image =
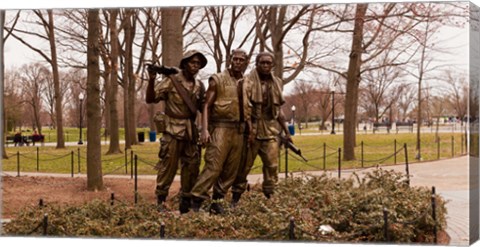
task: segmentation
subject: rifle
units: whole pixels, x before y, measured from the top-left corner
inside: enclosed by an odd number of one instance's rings
[[[308,160],[302,155],[301,150],[297,147],[283,135],[280,135],[280,137],[281,145],[285,145],[284,146],[292,151],[299,156],[306,162],[308,162]]]
[[[150,72],[155,72],[158,74],[166,75],[167,76],[171,75],[176,74],[179,72],[177,68],[164,66],[163,65],[159,66],[154,64],[146,64],[147,70]]]

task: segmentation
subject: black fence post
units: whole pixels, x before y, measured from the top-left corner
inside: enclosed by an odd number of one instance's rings
[[[278,173],[281,173],[281,150],[282,146],[280,145],[279,144],[278,153]]]
[[[165,223],[163,222],[161,222],[160,229],[160,238],[163,239],[165,238]]]
[[[295,240],[295,223],[293,215],[290,219],[289,228],[289,240]]]
[[[431,202],[432,206],[432,218],[434,222],[434,229],[433,227],[434,235],[434,243],[437,244],[437,229],[436,212],[436,191],[434,185],[432,188]]]
[[[407,145],[408,144],[404,143],[405,159],[406,171],[407,181],[407,185],[410,186],[410,182],[409,169],[408,154]]]
[[[125,155],[125,174],[128,174],[128,156],[127,149],[126,147],[124,151]]]
[[[323,146],[323,169],[325,172],[326,168],[326,144],[324,141]]]
[[[73,179],[74,175],[74,151],[71,151],[71,176]]]
[[[81,160],[80,152],[80,148],[77,149],[78,153],[78,161],[77,159],[78,165],[78,173],[82,172],[81,171],[81,163],[80,158]]]
[[[364,165],[364,143],[362,139],[361,144],[361,166],[363,169]]]
[[[384,239],[386,242],[389,241],[388,228],[388,212],[386,208],[383,209],[384,226]]]
[[[17,177],[20,177],[20,153],[21,152],[17,151]]]
[[[43,225],[43,235],[45,236],[47,235],[48,221],[48,214],[44,214],[43,222],[42,227]]]
[[[41,209],[44,205],[43,199],[39,199],[39,206]]]
[[[338,177],[340,180],[341,176],[341,148],[338,148]]]
[[[456,156],[454,155],[455,151],[455,143],[454,136],[452,136],[451,139],[451,145],[452,157]]]
[[[131,167],[131,178],[133,178],[133,164],[134,160],[133,162],[134,157],[134,153],[132,149],[131,151],[131,157],[130,161]]]
[[[110,197],[111,202],[110,200],[110,205],[113,206],[114,204],[115,197],[113,192],[112,194],[111,192],[111,199]]]
[[[37,171],[39,171],[39,147],[37,147],[36,150],[36,159]]]
[[[286,146],[285,151],[285,178],[288,178],[288,149]]]
[[[138,173],[137,155],[135,155],[134,157],[135,163],[134,161],[135,171],[134,188],[134,195],[135,193],[134,197],[135,203],[136,205],[138,201],[138,175],[137,171]]]
[[[394,165],[398,164],[397,163],[397,141],[398,140],[394,139]]]

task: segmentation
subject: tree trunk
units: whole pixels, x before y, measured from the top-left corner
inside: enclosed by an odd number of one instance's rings
[[[103,136],[106,140],[110,135],[110,103],[111,81],[110,81],[112,69],[110,59],[107,60],[107,61],[109,65],[104,65],[104,67],[105,71],[102,73],[102,77],[101,77],[104,82],[104,105],[103,116],[105,124],[104,133],[103,131]]]
[[[54,25],[53,14],[52,10],[47,10],[49,21],[49,27],[48,25],[49,33],[49,39],[51,54],[51,62],[53,78],[54,87],[56,119],[57,144],[56,147],[57,149],[61,148],[65,148],[65,144],[63,126],[63,110],[62,104],[63,98],[60,89],[60,82],[59,75],[57,58],[56,43],[54,29]]]
[[[162,36],[162,63],[168,66],[179,66],[183,51],[183,38],[182,15],[182,8],[162,8],[161,10]]]
[[[355,159],[356,131],[356,121],[358,101],[358,90],[360,79],[360,69],[362,61],[361,57],[363,49],[362,47],[364,18],[369,4],[357,4],[355,16],[355,20],[353,34],[352,47],[347,74],[347,80],[345,106],[344,134],[343,155],[344,160],[349,161]]]
[[[269,28],[272,34],[271,38],[272,42],[273,54],[276,59],[274,61],[274,73],[278,78],[283,78],[283,66],[284,68],[283,61],[283,35],[282,37],[283,29],[283,25],[287,8],[286,4],[285,6],[277,7],[274,6],[270,7],[269,18],[269,23],[268,21]]]
[[[154,12],[158,13],[158,18],[154,19],[149,18],[146,25],[149,30],[149,32],[151,35],[151,41],[150,45],[151,55],[151,59],[152,63],[156,63],[159,61],[159,57],[157,54],[159,45],[161,42],[159,34],[161,35],[161,31],[156,28],[159,26],[155,23],[161,21],[161,15],[160,13],[161,9]],[[156,108],[154,104],[148,104],[147,107],[148,108],[149,124],[150,131],[156,131],[156,126],[154,120],[155,110]],[[151,8],[147,13],[150,15],[153,15]]]
[[[183,37],[182,14],[182,8],[162,8],[161,11],[162,37],[162,64],[169,66],[179,66],[182,57],[183,51]],[[161,101],[158,105],[158,110],[163,112],[165,108],[165,102]]]
[[[131,85],[130,76],[131,72],[130,72],[133,68],[131,63],[132,61],[131,57],[132,53],[131,48],[132,50],[131,31],[132,27],[131,22],[129,11],[132,10],[126,10],[127,16],[126,24],[124,29],[125,33],[125,64],[123,74],[123,78],[124,84],[123,82],[124,95],[123,93],[124,101],[123,99],[124,105],[124,118],[125,140],[125,148],[130,149],[132,144],[134,143],[135,137],[130,134],[133,127],[130,123],[129,118],[134,117],[130,115],[130,107],[132,107],[129,96],[129,92],[131,88],[130,83]]]
[[[126,54],[126,66],[128,66],[127,70],[128,84],[127,98],[128,98],[129,105],[127,109],[127,119],[129,128],[126,132],[130,137],[130,144],[134,145],[138,144],[136,133],[136,125],[137,121],[136,114],[136,76],[134,75],[133,62],[133,46],[135,34],[135,24],[134,26],[135,18],[133,13],[129,18],[130,18],[129,24],[130,22],[129,28],[125,30],[126,34],[126,47],[127,45]]]
[[[112,154],[121,153],[119,142],[119,124],[117,104],[118,80],[117,82],[118,74],[118,70],[119,66],[118,64],[119,50],[118,35],[118,31],[116,23],[118,14],[118,9],[113,9],[109,11],[110,13],[110,36],[111,48],[110,59],[111,63],[110,86],[110,92],[105,92],[109,95],[108,99],[110,107],[108,112],[110,120],[109,123],[110,138],[109,149],[106,154]]]
[[[5,10],[0,10],[0,95],[2,95],[2,103],[1,107],[2,113],[2,120],[0,124],[0,143],[1,147],[2,159],[8,159],[5,148],[6,122],[5,106],[4,91],[4,56],[4,32],[5,14]]]
[[[423,109],[422,104],[423,104],[422,93],[422,84],[425,71],[425,67],[426,53],[428,37],[429,27],[430,22],[427,19],[423,42],[421,43],[422,47],[421,56],[419,67],[418,86],[418,97],[417,118],[417,122],[416,145],[416,157],[414,157],[418,160],[422,160],[421,153],[421,128],[423,120],[422,119],[422,114],[421,114]]]
[[[36,129],[41,135],[41,125],[39,113],[40,113],[40,102],[38,102],[38,107],[34,107],[33,117],[34,119],[33,129]]]
[[[130,136],[131,144],[134,145],[138,144],[138,141],[136,133],[137,122],[136,111],[136,77],[133,70],[133,34],[134,30],[132,27],[132,35],[131,39],[132,43],[132,47],[130,50],[130,54],[127,58],[128,62],[127,64],[131,67],[128,70],[129,81],[128,100],[129,104],[128,111],[128,116],[127,120],[129,123],[129,130],[128,132]]]
[[[87,117],[87,190],[92,191],[103,190],[103,183],[101,157],[101,119],[100,96],[100,86],[99,81],[100,77],[99,64],[100,45],[99,40],[100,30],[99,9],[92,9],[88,11],[87,62],[87,95],[86,99]]]

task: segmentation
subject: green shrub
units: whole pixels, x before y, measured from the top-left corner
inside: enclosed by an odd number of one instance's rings
[[[5,235],[34,236],[41,235],[41,230],[31,231],[41,223],[44,214],[48,214],[49,225],[48,236],[135,238],[160,238],[161,223],[165,224],[165,237],[171,239],[250,240],[289,240],[288,234],[290,219],[294,219],[295,227],[295,238],[299,241],[336,242],[384,242],[384,209],[388,210],[388,242],[406,243],[417,242],[433,242],[433,228],[435,223],[431,215],[431,193],[429,188],[417,188],[408,186],[403,174],[378,169],[364,176],[341,180],[326,176],[304,176],[280,181],[275,196],[266,200],[257,185],[245,193],[236,209],[230,209],[226,201],[221,201],[228,210],[224,216],[211,215],[206,212],[209,202],[205,202],[203,212],[180,215],[174,210],[164,213],[157,212],[154,204],[141,201],[135,206],[117,202],[112,207],[109,201],[96,200],[81,206],[48,205],[41,208],[37,207],[26,208],[17,218],[4,226]],[[438,231],[445,229],[445,202],[441,197],[436,196],[437,227]],[[330,225],[335,231],[330,233],[322,234],[319,230],[320,225]],[[168,202],[168,208],[177,209],[178,197]]]

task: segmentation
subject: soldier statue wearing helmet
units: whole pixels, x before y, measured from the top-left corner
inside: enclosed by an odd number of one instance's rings
[[[173,181],[180,162],[181,176],[180,204],[179,207],[180,213],[185,213],[189,211],[191,198],[191,191],[199,173],[200,157],[201,149],[200,151],[197,144],[198,138],[198,130],[195,123],[197,115],[197,110],[202,112],[205,101],[205,89],[203,83],[195,78],[200,69],[204,68],[207,64],[207,60],[203,54],[196,50],[186,51],[182,58],[179,67],[175,73],[170,73],[162,80],[156,82],[156,73],[162,73],[149,67],[148,71],[149,77],[146,93],[146,103],[157,103],[161,101],[165,101],[165,112],[161,114],[160,123],[157,127],[161,126],[158,131],[163,133],[160,141],[161,145],[159,153],[159,160],[155,168],[158,170],[157,176],[155,193],[157,197],[158,208],[161,211],[165,210],[165,202],[169,192],[169,189]]]

